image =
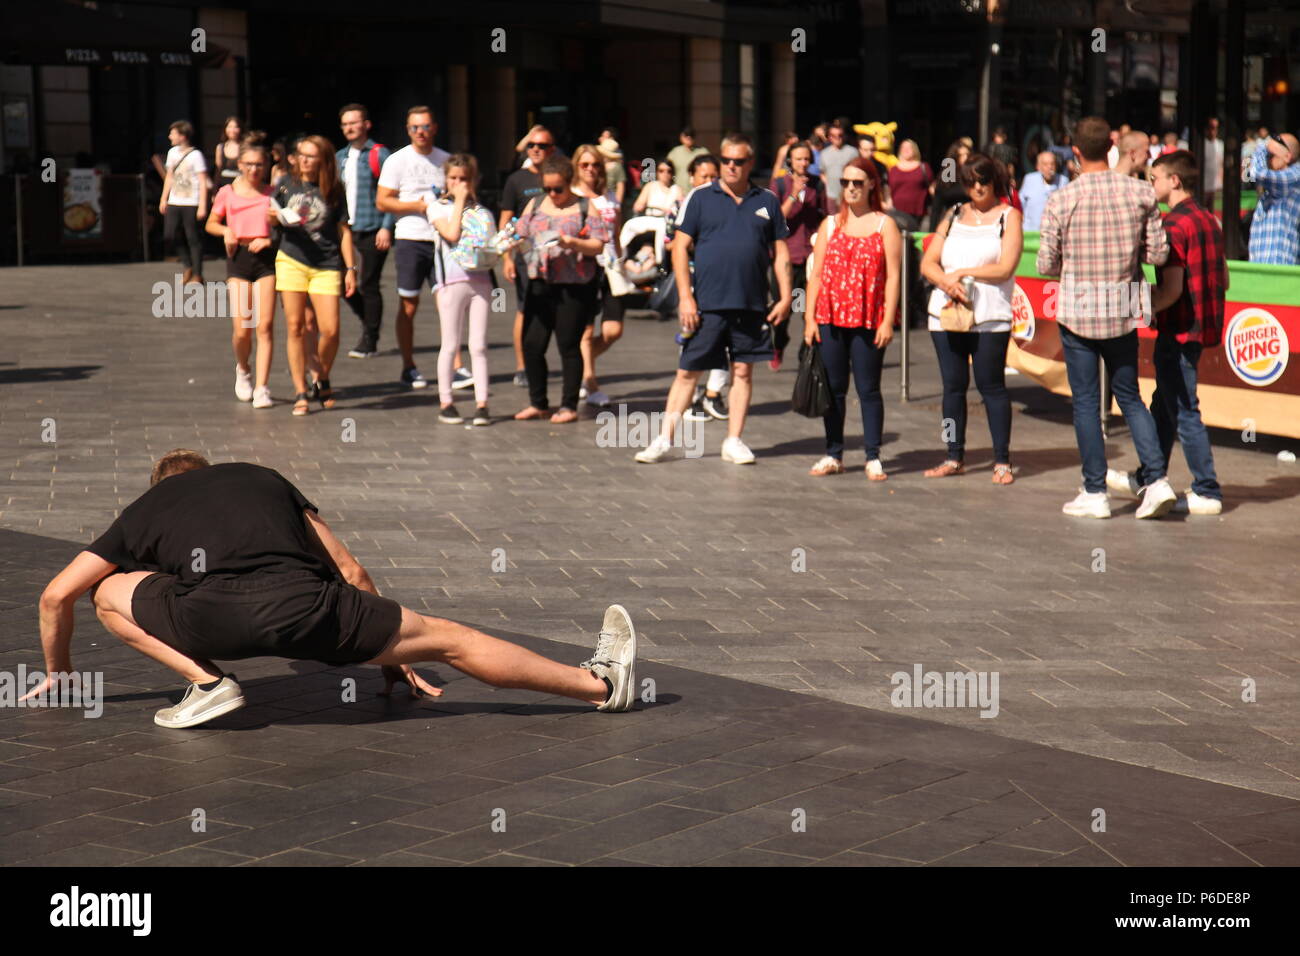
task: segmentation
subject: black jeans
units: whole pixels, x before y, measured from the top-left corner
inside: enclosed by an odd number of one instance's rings
[[[984,401],[993,445],[995,464],[1010,464],[1009,449],[1011,426],[1011,406],[1005,382],[1005,368],[1010,332],[963,332],[931,331],[931,336],[935,346],[944,386],[942,405],[944,420],[943,432],[947,445],[949,460],[964,462],[967,409],[966,396],[970,379],[970,365],[973,364],[976,385]]]
[[[531,406],[543,410],[548,409],[547,386],[548,367],[546,353],[554,333],[561,358],[563,377],[561,407],[577,411],[583,366],[580,345],[585,327],[592,322],[596,311],[598,289],[594,283],[572,284],[550,284],[538,279],[530,279],[527,285],[523,309],[524,313],[523,346]]]
[[[176,251],[184,267],[193,272],[196,277],[202,277],[203,240],[197,217],[197,207],[169,204],[164,215],[164,244],[175,243]],[[183,233],[183,240],[178,242],[176,234],[178,226]]]
[[[773,346],[778,355],[782,354],[790,342],[790,327],[796,311],[793,307],[791,313],[784,322],[771,327]],[[806,289],[806,263],[791,263],[792,293],[797,296],[797,290]],[[774,270],[769,270],[769,277],[771,297],[774,303],[779,300],[780,294],[778,282]]]
[[[875,329],[837,327],[823,323],[820,327],[820,350],[833,400],[824,415],[827,455],[842,461],[844,446],[844,435],[850,367],[859,398],[863,423],[866,457],[868,461],[879,459],[883,428],[883,399],[879,388],[885,350],[875,346]]]
[[[353,232],[354,254],[359,260],[359,275],[356,293],[346,300],[362,323],[365,342],[373,349],[378,343],[382,318],[383,300],[380,285],[380,278],[389,250],[380,251],[375,248],[375,232]]]

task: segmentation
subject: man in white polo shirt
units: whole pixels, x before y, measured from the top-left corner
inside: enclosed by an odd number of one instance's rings
[[[428,283],[432,272],[436,233],[427,218],[427,208],[439,197],[445,186],[444,164],[450,155],[433,145],[437,125],[430,107],[419,105],[408,109],[407,126],[411,144],[392,153],[383,163],[376,192],[376,205],[379,210],[397,216],[394,232],[394,251],[397,267],[399,306],[395,329],[403,364],[400,382],[416,389],[427,387],[427,381],[415,366],[413,351],[413,320],[418,307],[421,287]]]

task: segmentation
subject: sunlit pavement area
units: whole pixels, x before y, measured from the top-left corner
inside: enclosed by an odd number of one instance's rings
[[[721,462],[722,423],[703,425],[703,456],[638,466],[634,448],[605,447],[592,410],[576,425],[510,421],[526,393],[512,384],[511,310],[491,319],[492,428],[440,425],[436,387],[413,393],[397,383],[389,277],[380,356],[348,360],[360,324],[345,307],[335,409],[294,419],[279,314],[272,409],[255,410],[233,398],[229,319],[154,317],[154,283],[173,280],[172,263],[0,270],[0,448],[6,478],[0,503],[0,672],[41,668],[36,603],[46,582],[147,486],[151,461],[174,446],[277,468],[306,493],[388,596],[425,613],[458,619],[572,664],[589,656],[606,605],[623,603],[638,627],[644,697],[631,714],[604,715],[565,699],[490,688],[438,665],[420,671],[447,690],[437,701],[378,697],[379,670],[266,660],[233,663],[250,706],[193,731],[162,730],[151,714],[180,696],[181,679],[112,639],[83,600],[72,647],[75,669],[103,673],[106,703],[96,720],[71,710],[0,707],[0,863],[26,865],[668,865],[1257,865],[1300,864],[1296,546],[1300,468],[1275,456],[1298,442],[1214,431],[1216,462],[1227,500],[1223,516],[1134,521],[1135,502],[1114,501],[1111,521],[1069,519],[1059,511],[1081,482],[1068,403],[1024,378],[1012,378],[1014,486],[993,486],[988,431],[972,387],[966,476],[927,481],[920,471],[942,460],[938,373],[927,333],[912,332],[913,401],[899,402],[897,345],[886,362],[885,483],[865,480],[857,402],[850,400],[848,474],[813,480],[806,471],[824,451],[821,424],[789,412],[797,348],[778,373],[759,366],[746,440],[759,459],[751,468]],[[602,388],[629,413],[660,411],[676,359],[675,324],[636,318],[600,364]],[[893,707],[891,675],[921,671],[997,674],[998,707]],[[438,326],[431,295],[416,318],[417,361],[433,383]],[[1113,420],[1108,447],[1116,467],[1137,463],[1122,420]],[[1170,476],[1180,491],[1191,482],[1177,449]],[[551,405],[558,406],[558,358],[552,346]]]

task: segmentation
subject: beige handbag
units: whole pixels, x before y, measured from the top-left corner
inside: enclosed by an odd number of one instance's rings
[[[942,330],[954,332],[969,332],[975,326],[975,318],[973,308],[958,301],[950,298],[940,312],[939,319]],[[973,302],[973,294],[974,282],[969,276],[962,280],[963,289],[969,301]]]

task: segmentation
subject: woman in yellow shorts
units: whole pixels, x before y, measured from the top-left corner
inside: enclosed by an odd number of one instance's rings
[[[317,356],[320,364],[319,399],[324,408],[332,408],[335,402],[328,377],[339,346],[339,294],[352,295],[356,288],[356,271],[352,235],[347,220],[346,200],[331,144],[321,136],[308,136],[298,142],[296,174],[278,180],[273,197],[280,211],[272,210],[282,229],[282,240],[276,258],[276,289],[281,295],[287,322],[287,354],[296,392],[293,415],[307,415],[309,408],[304,341],[305,318],[308,296],[316,314],[319,333]]]

